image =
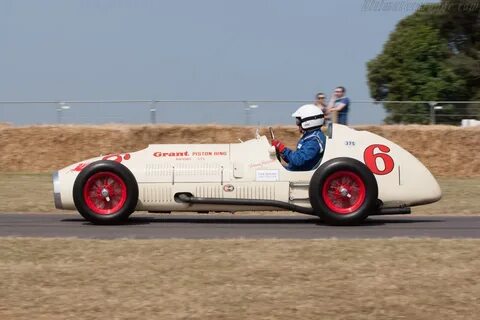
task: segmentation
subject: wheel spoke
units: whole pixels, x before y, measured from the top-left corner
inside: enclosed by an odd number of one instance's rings
[[[114,207],[119,203],[120,199],[116,198],[117,199],[112,199],[111,202],[111,206]]]

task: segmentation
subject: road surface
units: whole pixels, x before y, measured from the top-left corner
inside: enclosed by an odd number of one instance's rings
[[[451,216],[401,216],[375,217],[369,218],[363,225],[350,227],[335,227],[322,224],[318,218],[307,216],[244,216],[234,215],[230,216],[218,215],[134,215],[127,224],[114,226],[100,226],[91,224],[76,214],[0,213],[0,237],[12,236],[25,237],[73,237],[95,239],[110,239],[123,238],[146,239],[166,239],[171,238],[194,239],[212,239],[235,238],[264,239],[270,238],[289,239],[356,238],[428,237],[449,238],[480,238],[480,216],[457,217]]]

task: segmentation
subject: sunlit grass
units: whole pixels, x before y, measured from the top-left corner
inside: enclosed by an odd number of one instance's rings
[[[110,241],[69,239],[28,239],[2,238],[0,242],[0,319],[273,319],[474,319],[480,312],[478,271],[480,267],[480,240],[401,239],[381,240],[119,240]]]

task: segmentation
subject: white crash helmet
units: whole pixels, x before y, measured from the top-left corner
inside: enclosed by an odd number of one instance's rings
[[[324,124],[324,114],[321,109],[317,106],[312,104],[307,104],[302,106],[296,111],[291,115],[297,119],[297,125],[301,126],[301,128],[305,130],[309,130],[319,128]]]

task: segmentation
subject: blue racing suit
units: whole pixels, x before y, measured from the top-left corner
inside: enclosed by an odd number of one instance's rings
[[[313,169],[320,160],[324,152],[326,140],[325,136],[320,129],[305,132],[298,142],[296,152],[286,147],[283,151],[281,155],[284,161],[288,163],[287,170],[294,171],[308,171]]]

